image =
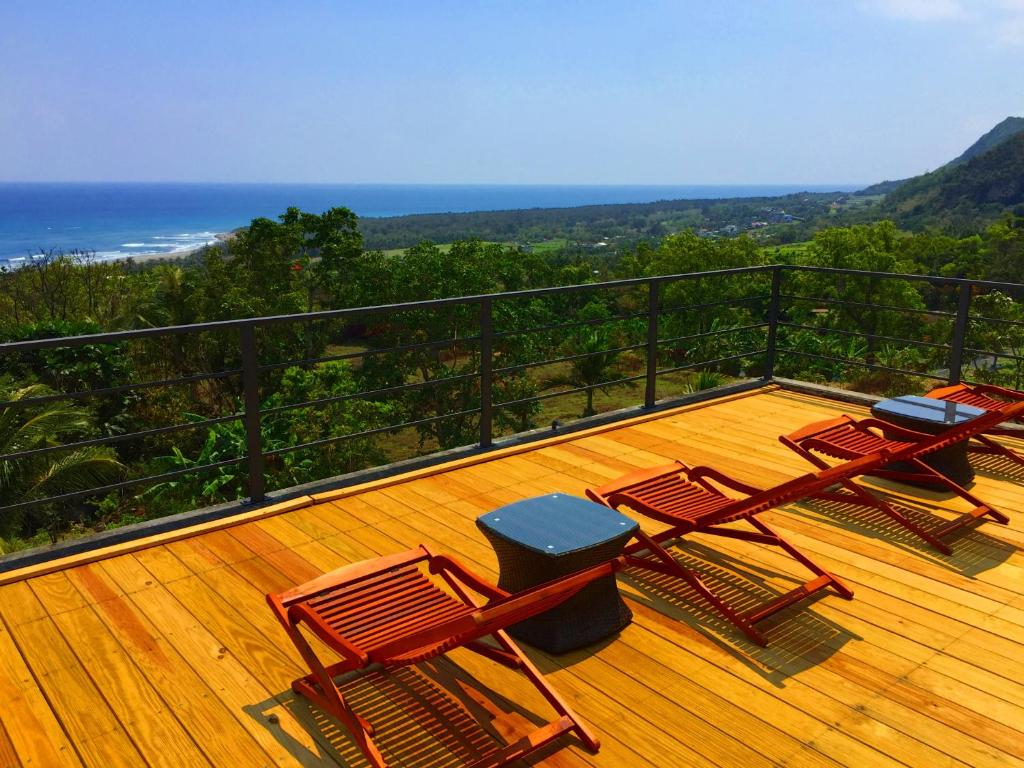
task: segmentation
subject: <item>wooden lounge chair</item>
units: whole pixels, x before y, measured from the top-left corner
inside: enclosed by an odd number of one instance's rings
[[[922,459],[931,453],[981,434],[1007,419],[1016,417],[1024,412],[1024,400],[990,412],[955,426],[937,435],[929,435],[909,430],[872,418],[858,420],[848,415],[811,424],[788,435],[779,436],[780,441],[817,467],[826,469],[829,465],[823,456],[849,461],[880,451],[887,451],[890,456],[889,462],[909,465],[910,471],[894,468],[880,468],[864,473],[901,482],[926,483],[953,492],[973,505],[970,511],[951,521],[942,520],[940,524],[929,529],[919,525],[890,504],[847,477],[840,484],[854,495],[825,491],[815,494],[816,498],[850,504],[859,504],[876,509],[944,554],[952,554],[952,549],[943,539],[986,517],[1003,524],[1008,522],[1006,515],[978,498],[952,480],[926,464]]]
[[[829,587],[846,599],[852,598],[854,592],[836,577],[817,565],[756,517],[759,513],[796,500],[833,485],[843,478],[872,469],[887,460],[880,454],[816,474],[808,474],[766,490],[747,485],[709,467],[690,467],[681,462],[633,472],[605,485],[587,490],[588,498],[614,508],[626,507],[668,525],[667,529],[652,535],[640,531],[635,542],[624,550],[627,565],[683,579],[724,617],[759,645],[766,646],[767,641],[755,624],[793,604]],[[730,605],[726,598],[712,590],[700,573],[679,563],[662,545],[692,533],[703,533],[777,546],[810,570],[816,577],[796,588],[760,606],[741,611]],[[753,531],[723,526],[740,520],[754,527]],[[722,488],[743,494],[742,499],[727,495]]]
[[[935,389],[927,393],[926,397],[951,401],[973,406],[988,411],[1004,409],[1007,404],[1024,400],[1024,392],[987,384],[957,384]],[[997,425],[973,438],[975,442],[969,446],[968,451],[981,454],[1000,455],[1016,463],[1024,465],[1024,456],[992,439],[991,436],[1024,437],[1024,429],[1017,418],[1018,426],[1013,427],[1003,424]]]
[[[621,558],[512,595],[476,576],[452,558],[432,554],[423,546],[405,552],[343,567],[280,594],[268,594],[266,599],[312,672],[294,681],[292,688],[335,717],[347,728],[373,767],[382,768],[387,764],[373,739],[374,727],[351,707],[333,678],[379,665],[385,669],[420,663],[461,646],[525,674],[560,716],[516,742],[475,762],[473,767],[500,766],[526,756],[572,730],[590,750],[598,750],[598,740],[503,630],[509,626],[554,607],[593,581],[615,572],[622,566]],[[340,656],[342,661],[325,666],[313,649],[305,633],[313,635]],[[480,641],[489,635],[497,645]],[[440,579],[449,590],[441,589]]]

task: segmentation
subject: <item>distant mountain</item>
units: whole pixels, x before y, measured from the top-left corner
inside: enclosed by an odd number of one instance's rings
[[[882,212],[904,226],[913,229],[934,226],[958,230],[971,230],[999,216],[1006,210],[1021,206],[1024,213],[1024,134],[1020,127],[1008,136],[1005,131],[1000,139],[982,144],[1010,121],[1004,121],[957,159],[937,170],[908,180],[886,196],[881,207]],[[1024,121],[1017,117],[1022,126]]]
[[[1019,133],[1024,132],[1024,117],[1008,117],[981,137],[958,157],[948,163],[945,167],[961,165],[973,158],[983,154],[996,147],[1003,142]]]
[[[884,195],[890,193],[908,181],[908,179],[902,179],[900,180],[886,180],[869,186],[854,193],[855,196]]]
[[[938,169],[932,173],[937,173],[944,169],[961,165],[973,158],[983,154],[996,147],[1003,142],[1024,131],[1024,117],[1011,117],[1006,118],[972,144],[959,156]],[[854,193],[856,195],[887,195],[913,179],[900,179],[880,182]]]

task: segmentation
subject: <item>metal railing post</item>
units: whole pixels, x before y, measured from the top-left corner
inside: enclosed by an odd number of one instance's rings
[[[480,301],[480,446],[486,448],[491,446],[493,421],[492,404],[493,334],[492,302],[490,298],[485,298]]]
[[[246,324],[239,328],[244,398],[244,424],[246,435],[249,501],[254,504],[264,500],[264,461],[262,447],[258,360],[254,324]]]
[[[660,281],[652,280],[649,284],[647,328],[646,367],[646,378],[644,408],[653,408],[656,402],[657,386],[658,342],[658,317],[660,305]]]
[[[961,283],[958,289],[958,302],[957,313],[954,325],[950,354],[950,366],[948,382],[952,385],[960,383],[966,334],[968,326],[970,301],[972,292],[970,283]]]
[[[768,310],[768,335],[766,345],[764,370],[762,378],[765,382],[770,382],[774,377],[776,357],[777,334],[780,305],[781,283],[781,277],[782,269],[780,265],[774,265],[772,272],[771,292]]]

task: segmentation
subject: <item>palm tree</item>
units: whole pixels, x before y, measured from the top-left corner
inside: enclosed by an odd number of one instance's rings
[[[58,451],[0,461],[0,507],[31,501],[101,486],[120,474],[124,468],[111,449],[98,446],[88,446],[68,451]],[[9,392],[0,392],[0,398],[7,403],[0,411],[0,456],[7,456],[45,447],[54,446],[91,433],[94,421],[88,411],[72,402],[64,401],[20,405],[18,404],[55,393],[44,385],[31,385]],[[6,515],[0,521],[0,534],[6,536],[32,534],[40,523],[46,526],[52,538],[56,536],[58,522],[70,507],[63,504],[35,508],[32,514],[27,513],[25,508]]]
[[[624,382],[618,381],[626,375],[619,363],[620,352],[610,349],[616,345],[612,336],[601,327],[585,329],[575,334],[571,342],[563,348],[569,355],[586,355],[572,361],[567,372],[550,377],[543,382],[543,389],[549,389],[558,386],[585,387],[586,403],[582,417],[595,415],[594,400],[595,391],[607,392],[617,386],[634,386],[633,382]]]

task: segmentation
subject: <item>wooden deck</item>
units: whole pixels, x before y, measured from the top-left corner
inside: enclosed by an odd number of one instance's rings
[[[478,514],[513,500],[556,490],[576,493],[628,470],[676,458],[710,464],[755,484],[772,484],[808,469],[776,441],[777,435],[813,420],[860,408],[779,390],[766,390],[455,465],[279,514],[76,565],[0,585],[0,766],[325,766],[365,764],[343,731],[290,692],[289,684],[303,669],[262,597],[342,564],[422,544],[452,552],[494,577],[495,559],[473,522]],[[856,590],[851,603],[830,594],[777,615],[766,624],[772,646],[763,650],[689,600],[680,586],[638,575],[620,579],[636,619],[616,640],[559,658],[527,651],[602,737],[601,753],[592,756],[573,742],[541,761],[550,766],[947,766],[1024,765],[1024,555],[1024,475],[995,464],[979,473],[976,491],[1011,514],[1011,525],[985,524],[957,541],[953,557],[940,557],[883,524],[859,525],[820,505],[799,504],[765,518]],[[500,736],[513,736],[551,713],[520,676],[460,650],[442,664],[351,683],[360,708],[378,727],[378,739],[397,766],[459,765]],[[764,547],[715,538],[695,540],[675,550],[753,595],[784,591],[802,576],[795,563]]]

